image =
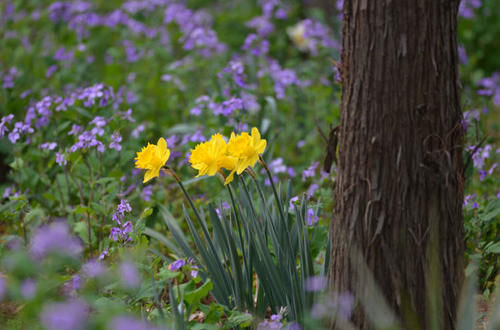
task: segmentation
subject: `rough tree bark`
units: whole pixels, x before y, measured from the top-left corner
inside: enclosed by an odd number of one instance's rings
[[[335,205],[332,226],[330,286],[335,291],[348,291],[358,294],[363,285],[352,257],[353,246],[358,251],[372,272],[376,282],[405,328],[414,328],[416,321],[422,329],[428,328],[431,313],[438,313],[441,318],[440,329],[454,329],[457,301],[463,279],[464,261],[464,241],[462,208],[464,184],[462,152],[463,135],[459,94],[457,46],[457,11],[460,0],[346,0],[344,4],[343,51],[341,59],[342,95],[338,173],[334,196]],[[362,329],[371,328],[362,309],[358,307],[354,312],[353,322]],[[430,305],[428,295],[430,290],[441,299],[441,304]],[[433,270],[440,282],[436,285],[431,279]]]

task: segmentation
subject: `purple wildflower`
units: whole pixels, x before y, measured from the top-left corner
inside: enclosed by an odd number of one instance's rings
[[[252,33],[247,36],[242,47],[242,50],[247,51],[249,51],[252,55],[257,56],[266,55],[269,51],[270,46],[268,41],[264,39],[259,38],[257,35]]]
[[[306,181],[307,178],[316,176],[315,175],[315,172],[319,165],[319,162],[313,162],[309,167],[302,172],[302,181]]]
[[[58,68],[58,66],[54,64],[55,65],[51,65],[46,71],[45,76],[46,78],[50,78],[55,72]]]
[[[16,67],[11,67],[4,76],[3,79],[3,88],[5,89],[14,87],[14,79],[19,76],[19,72]]]
[[[162,76],[161,79],[166,82],[173,82],[179,90],[183,91],[185,90],[185,86],[184,85],[180,79],[170,74],[166,74]]]
[[[87,304],[80,300],[72,300],[58,303],[53,303],[45,305],[41,313],[41,322],[47,329],[60,330],[74,330],[85,329],[89,312],[89,308]]]
[[[307,211],[306,220],[306,224],[309,226],[311,226],[317,223],[319,219],[314,210],[315,209],[309,208]]]
[[[120,240],[119,239],[122,235],[122,230],[118,227],[113,227],[111,230],[109,238],[116,242],[116,241]]]
[[[342,293],[344,294],[340,294],[337,298],[338,310],[339,317],[340,317],[345,320],[347,320],[351,318],[352,313],[354,304],[354,300],[355,300],[353,295],[349,293]]]
[[[190,272],[191,277],[196,278],[198,277],[199,269],[200,268],[196,265],[193,265],[191,266],[192,270],[191,268],[191,274]]]
[[[149,185],[144,187],[141,193],[141,198],[146,202],[150,200],[153,193],[153,186],[151,185]]]
[[[244,66],[242,62],[237,60],[233,60],[229,62],[229,65],[224,68],[223,69],[218,75],[219,79],[223,77],[222,73],[226,73],[230,75],[231,75],[232,79],[236,85],[242,88],[245,88],[246,86],[245,82],[246,76],[244,72]]]
[[[136,319],[129,316],[119,316],[112,319],[108,325],[108,329],[113,330],[156,330],[157,328],[153,326],[146,321]]]
[[[38,258],[43,258],[53,252],[75,257],[79,256],[82,251],[82,246],[79,240],[71,235],[68,225],[63,222],[53,222],[55,223],[38,228],[31,242],[31,253]]]
[[[72,127],[72,128],[68,133],[68,135],[77,135],[81,130],[82,132],[82,127],[78,126],[80,125],[73,124]]]
[[[117,132],[116,132],[112,134],[111,138],[112,142],[109,144],[109,148],[114,149],[118,151],[120,151],[122,148],[120,144],[120,143],[122,140],[122,139],[121,135]]]
[[[491,97],[493,102],[496,106],[500,106],[500,72],[494,72],[491,77],[486,77],[479,80],[477,84],[481,88],[477,92],[477,94],[486,96]]]
[[[459,11],[459,15],[464,18],[469,19],[471,19],[475,17],[475,9],[477,9],[481,7],[481,0],[464,0],[460,2]]]
[[[82,266],[82,272],[85,276],[90,278],[94,278],[98,277],[102,275],[106,272],[106,268],[105,267],[102,263],[96,260],[90,260]]]
[[[190,137],[190,141],[193,142],[201,142],[206,141],[206,138],[203,136],[202,131],[201,129],[197,129]]]
[[[466,50],[464,46],[463,45],[459,45],[458,48],[458,52],[459,60],[462,65],[466,65],[468,62],[468,58]]]
[[[285,164],[283,163],[283,159],[280,157],[273,160],[269,163],[269,167],[274,174],[285,173],[287,172],[287,168]]]
[[[312,292],[320,291],[324,290],[327,287],[328,281],[327,277],[320,275],[316,276],[313,276],[306,279],[306,284],[305,282],[306,290],[309,291],[314,291]]]
[[[317,190],[319,189],[319,185],[315,183],[313,183],[313,185],[312,183],[308,189],[307,193],[306,193],[309,198],[312,198]]]
[[[126,200],[121,200],[119,205],[118,205],[115,213],[113,214],[112,219],[114,221],[121,225],[126,213],[131,213],[132,209],[128,201]]]
[[[180,259],[175,261],[168,266],[168,269],[171,271],[176,271],[183,267],[186,263],[187,262],[183,259]]]
[[[56,163],[60,166],[65,166],[67,163],[66,157],[64,153],[60,153],[58,151],[56,154]]]
[[[126,261],[121,264],[119,270],[121,278],[121,282],[124,287],[127,288],[136,288],[141,284],[141,280],[140,275],[135,265],[131,262]]]
[[[138,138],[140,133],[144,131],[145,129],[145,125],[143,124],[141,124],[137,126],[131,133],[132,136],[136,138]]]
[[[7,282],[5,278],[1,272],[0,275],[0,302],[2,301],[7,291]]]
[[[16,122],[13,129],[12,130],[8,135],[9,140],[14,144],[15,143],[20,139],[21,135],[22,134],[29,133],[33,133],[34,129],[30,126],[21,122]]]
[[[109,252],[107,248],[106,249],[105,248],[101,254],[100,254],[98,259],[101,260],[102,260],[106,257],[109,256]]]
[[[228,116],[232,114],[234,112],[238,110],[242,110],[243,108],[243,102],[240,98],[232,97],[232,98],[219,104],[213,111],[215,115],[221,115]]]
[[[257,16],[252,19],[246,23],[246,27],[254,28],[259,36],[264,38],[273,32],[275,28],[273,23],[270,21],[268,17],[264,16]]]
[[[24,299],[30,300],[31,299],[35,296],[37,288],[36,281],[32,279],[27,279],[22,282],[21,287],[21,293]]]
[[[57,147],[57,143],[55,142],[48,142],[41,144],[39,147],[40,149],[45,150],[53,150]]]
[[[6,124],[10,124],[12,121],[14,117],[14,115],[13,114],[9,114],[9,115],[2,117],[0,121],[0,137],[2,137],[9,131],[7,127],[6,128]]]
[[[299,200],[299,196],[296,196],[292,197],[289,201],[289,209],[290,211],[294,211],[295,209],[295,205],[298,204]]]

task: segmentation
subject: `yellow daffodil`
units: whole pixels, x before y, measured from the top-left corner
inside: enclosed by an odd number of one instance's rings
[[[191,155],[189,161],[192,165],[193,168],[199,171],[197,177],[204,175],[214,176],[221,168],[224,168],[230,170],[234,169],[235,165],[235,160],[227,155],[227,144],[224,140],[221,134],[214,134],[209,141],[198,144],[195,149],[191,149]]]
[[[157,143],[157,145],[151,144],[150,143],[139,152],[137,152],[137,156],[135,159],[135,164],[136,168],[143,169],[147,170],[144,177],[143,183],[144,183],[154,178],[159,176],[159,171],[164,165],[167,161],[170,155],[170,151],[167,147],[166,139],[160,138]]]
[[[261,139],[261,136],[257,128],[253,127],[250,135],[246,132],[244,132],[239,135],[232,133],[228,145],[228,154],[236,159],[236,165],[234,170],[239,176],[247,167],[253,167],[259,158],[259,157],[265,150],[267,143],[265,139]]]

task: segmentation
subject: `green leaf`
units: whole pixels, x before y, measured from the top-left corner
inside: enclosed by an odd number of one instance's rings
[[[110,177],[103,177],[105,178],[101,178],[97,180],[96,179],[96,183],[103,185],[108,184],[106,183],[112,182],[117,179]]]
[[[192,291],[186,291],[184,296],[184,300],[190,304],[194,305],[198,305],[201,300],[202,299],[206,297],[213,288],[213,283],[209,280],[207,280],[202,286]]]
[[[477,308],[476,307],[476,288],[475,284],[477,281],[477,276],[474,270],[466,280],[466,282],[462,290],[461,298],[459,304],[459,309],[457,325],[457,330],[463,330],[474,329],[476,321]],[[474,263],[470,263],[475,266],[474,269],[477,269],[477,265]]]
[[[141,219],[147,218],[149,216],[153,213],[153,209],[150,207],[148,207],[141,213],[140,218]]]
[[[74,229],[74,230],[78,235],[85,243],[86,244],[88,244],[88,229],[87,224],[86,222],[80,221],[75,224]],[[91,232],[91,239],[93,243],[96,243],[96,237],[94,232],[91,228],[90,234]]]
[[[237,311],[233,311],[229,317],[227,321],[227,325],[230,327],[235,327],[240,326],[238,327],[244,328],[249,327],[252,323],[253,319],[252,315],[248,313],[244,313]]]
[[[500,242],[497,242],[489,246],[486,250],[487,254],[488,253],[500,254]]]
[[[141,218],[135,223],[134,228],[137,235],[141,235],[144,231],[146,227],[145,220],[142,218]]]
[[[140,288],[135,297],[135,300],[138,301],[145,298],[152,298],[156,296],[156,293],[154,289],[152,284],[149,282],[145,283],[143,283]]]
[[[498,216],[500,215],[500,200],[498,199],[493,201],[489,202],[483,213],[479,215],[479,217],[482,221],[487,222],[488,222],[495,219],[498,220]]]
[[[164,280],[172,279],[178,277],[181,273],[170,271],[167,266],[165,266],[161,268],[158,274],[159,279],[163,281]]]
[[[93,209],[89,207],[80,205],[79,205],[75,208],[74,213],[76,214],[80,214],[87,215],[85,214],[93,215],[94,213]]]

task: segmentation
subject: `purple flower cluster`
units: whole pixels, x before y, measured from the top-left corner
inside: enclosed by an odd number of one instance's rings
[[[16,67],[11,67],[3,76],[3,87],[4,89],[13,88],[14,86],[14,81],[20,74],[20,73]]]
[[[14,144],[15,143],[20,139],[23,134],[30,134],[34,132],[34,129],[30,126],[22,122],[16,122],[12,130],[8,135],[9,140]]]
[[[259,78],[269,73],[274,82],[274,88],[276,95],[277,99],[283,99],[285,95],[285,90],[287,86],[295,85],[302,86],[303,84],[297,77],[295,71],[291,69],[282,69],[278,62],[272,59],[268,59],[268,66],[259,70],[258,74]]]
[[[302,181],[306,181],[308,179],[306,178],[314,177],[316,174],[316,169],[318,168],[319,164],[319,162],[313,162],[309,167],[302,172]]]
[[[0,302],[1,302],[6,294],[7,290],[7,286],[6,279],[2,276],[4,275],[0,273]]]
[[[37,284],[35,280],[30,278],[28,278],[21,283],[21,293],[24,299],[30,300],[31,299],[35,296],[37,289]]]
[[[326,276],[318,275],[319,276],[315,276],[307,278],[305,284],[305,289],[308,291],[314,292],[321,291],[327,288],[328,283],[328,279]]]
[[[216,115],[222,115],[227,117],[228,116],[232,115],[234,111],[243,110],[244,105],[242,100],[241,99],[236,97],[233,97],[228,100],[224,101],[220,104],[216,104],[215,108],[213,109],[213,113]]]
[[[284,164],[283,159],[280,157],[273,160],[269,163],[269,170],[270,168],[272,175],[273,173],[273,181],[277,181],[278,179],[277,175],[282,174],[286,174],[291,178],[295,177],[296,176],[296,172],[294,168],[292,167],[288,167]],[[270,186],[271,182],[270,181],[266,176],[265,183],[266,186]],[[265,174],[265,170],[263,168],[260,173]]]
[[[306,219],[306,225],[311,226],[312,226],[318,222],[319,218],[314,210],[315,209],[310,208],[307,210]]]
[[[166,82],[171,82],[175,84],[177,88],[181,91],[185,91],[185,87],[181,80],[171,74],[166,74],[162,76],[161,79]]]
[[[176,3],[172,3],[165,8],[164,21],[167,24],[174,22],[178,25],[182,35],[180,39],[185,50],[196,50],[201,56],[208,57],[220,53],[226,50],[226,46],[218,40],[216,33],[210,27],[211,17],[206,13],[202,11],[195,12],[187,8],[182,4]]]
[[[83,150],[88,149],[92,147],[96,147],[97,150],[101,153],[105,151],[105,147],[103,143],[99,140],[98,141],[97,136],[96,134],[91,132],[92,131],[84,131],[83,133],[78,136],[78,141],[69,148],[70,152],[75,152],[79,150]]]
[[[186,265],[186,261],[184,259],[180,259],[175,261],[168,266],[168,269],[171,271],[176,271],[180,269],[184,266]]]
[[[37,258],[43,258],[52,253],[57,253],[74,257],[80,256],[82,252],[82,244],[78,239],[71,235],[68,225],[64,222],[58,221],[60,222],[55,222],[49,225],[42,226],[36,231],[31,243],[31,253]]]
[[[120,143],[121,143],[122,139],[121,134],[120,136],[119,132],[116,132],[112,134],[111,139],[112,140],[109,146],[110,149],[114,149],[118,151],[121,151],[122,147]]]
[[[40,149],[45,150],[53,150],[57,147],[57,143],[55,142],[48,142],[41,144],[39,147]]]
[[[85,277],[92,278],[96,278],[101,276],[106,272],[106,268],[102,263],[97,260],[92,259],[85,263],[82,267],[82,272]]]
[[[249,21],[246,23],[247,27],[255,29],[257,33],[260,37],[264,38],[271,34],[274,31],[275,27],[273,23],[271,22],[270,18],[263,15],[262,16],[258,16],[253,18]]]
[[[307,19],[303,22],[304,26],[304,37],[307,41],[307,47],[309,52],[314,56],[318,54],[318,44],[324,48],[340,51],[340,43],[331,36],[333,35],[331,31],[328,27],[317,21],[309,19]]]
[[[312,317],[317,319],[321,319],[335,315],[343,320],[349,320],[352,315],[355,299],[353,295],[349,293],[344,293],[329,297],[325,302],[318,302],[313,305],[311,313]]]
[[[480,170],[484,168],[485,162],[490,156],[492,150],[492,146],[488,143],[485,147],[480,147],[476,150],[475,151],[475,146],[470,146],[466,149],[471,152],[475,152],[472,156],[474,167]]]
[[[228,66],[226,67],[220,72],[218,74],[219,79],[223,78],[223,73],[229,74],[232,78],[232,81],[238,86],[242,88],[246,88],[246,84],[245,82],[246,76],[244,72],[244,65],[242,61],[238,60],[234,60],[230,61]]]
[[[481,7],[482,1],[483,0],[462,0],[459,7],[459,15],[464,18],[471,19],[475,17],[475,10]]]
[[[231,209],[230,205],[225,201],[223,201],[220,206],[221,207],[215,208],[215,210],[220,219],[222,216],[221,212],[225,212]]]
[[[207,109],[212,111],[216,111],[215,110],[217,106],[215,102],[208,96],[206,95],[202,95],[195,100],[195,104],[193,108],[191,108],[190,113],[190,114],[194,116],[198,116],[202,114],[202,111]]]
[[[79,40],[90,36],[90,28],[99,26],[104,27],[115,28],[118,26],[122,26],[128,29],[135,35],[142,35],[148,38],[152,38],[160,34],[160,29],[150,28],[138,21],[130,17],[127,13],[120,9],[101,15],[92,11],[93,7],[91,2],[80,1],[54,2],[49,8],[49,16],[53,22],[65,22],[71,30],[76,32]],[[163,6],[170,1],[162,1]],[[152,1],[144,1],[151,5]]]
[[[480,89],[476,92],[480,95],[483,95],[489,97],[491,97],[492,101],[495,105],[500,107],[500,72],[494,72],[491,77],[482,78],[477,83]]]
[[[153,194],[153,186],[151,185],[147,185],[149,186],[146,186],[142,189],[141,196],[142,199],[147,202],[150,201],[151,197]]]
[[[121,283],[125,288],[132,289],[139,287],[141,283],[141,278],[140,274],[135,265],[135,264],[129,261],[125,261],[123,262],[122,262],[119,268],[119,272],[121,277]]]
[[[254,17],[246,23],[247,26],[256,30],[257,34],[261,37],[265,37],[272,33],[275,29],[274,23],[272,21],[273,18],[280,19],[285,19],[287,16],[287,8],[282,4],[280,0],[259,0],[259,3],[262,9],[262,15]]]
[[[65,47],[60,47],[55,53],[53,57],[54,60],[59,61],[66,62],[70,62],[74,59],[74,55],[75,55],[74,51],[68,50],[67,52]]]
[[[86,303],[80,300],[72,300],[63,302],[47,304],[43,309],[41,313],[41,322],[45,328],[56,330],[74,330],[85,329],[90,309]]]
[[[121,200],[121,201],[111,219],[119,225],[111,229],[110,238],[115,242],[120,240],[123,241],[130,241],[131,238],[127,234],[133,231],[133,227],[131,221],[124,221],[126,214],[132,211],[131,207],[127,200]]]
[[[125,49],[125,51],[127,62],[132,63],[139,61],[144,55],[145,52],[142,50],[138,50],[130,40],[124,40],[122,43]]]
[[[153,326],[146,321],[136,319],[132,317],[128,316],[119,316],[112,319],[109,324],[108,329],[113,330],[155,330],[160,329]]]
[[[283,316],[280,314],[273,314],[268,321],[267,319],[262,322],[258,324],[258,330],[260,330],[281,329],[282,327],[282,320]]]
[[[266,54],[270,51],[269,50],[270,45],[268,40],[264,39],[263,39],[259,36],[255,34],[251,33],[246,38],[242,47],[242,50],[249,52],[254,56],[261,56]]]
[[[14,117],[14,115],[12,114],[8,114],[10,115],[5,116],[0,119],[0,138],[4,136],[10,130],[7,128],[7,124],[10,124],[12,121]]]

